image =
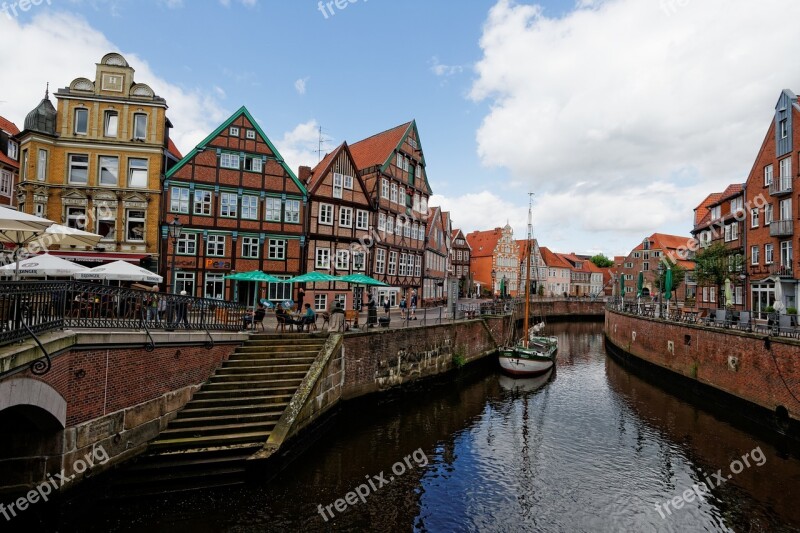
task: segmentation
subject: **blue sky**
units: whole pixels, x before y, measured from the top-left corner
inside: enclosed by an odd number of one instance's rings
[[[455,224],[469,231],[511,223],[520,236],[524,235],[528,191],[536,192],[535,220],[538,239],[557,251],[625,253],[653,231],[689,235],[693,207],[709,193],[746,179],[782,88],[800,89],[800,65],[794,33],[774,31],[775,17],[798,19],[800,3],[793,0],[764,0],[756,10],[745,0],[457,0],[357,0],[325,17],[313,0],[45,0],[16,17],[0,17],[0,33],[25,53],[0,55],[0,71],[14,73],[14,84],[0,83],[0,114],[18,123],[37,103],[46,81],[61,88],[78,76],[93,77],[94,65],[106,51],[121,52],[137,71],[137,81],[147,83],[168,100],[178,147],[186,153],[240,105],[246,105],[292,166],[316,163],[316,127],[322,126],[329,150],[345,140],[351,143],[414,118],[418,121],[435,201],[452,211]]]

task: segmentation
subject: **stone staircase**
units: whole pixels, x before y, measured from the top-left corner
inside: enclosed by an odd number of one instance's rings
[[[244,483],[247,459],[262,448],[309,369],[325,343],[327,337],[304,334],[262,335],[251,336],[209,379],[147,449],[131,466],[120,471],[114,488],[125,494],[187,490]]]

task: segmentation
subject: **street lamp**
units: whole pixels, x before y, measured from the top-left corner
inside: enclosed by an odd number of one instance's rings
[[[491,272],[492,284],[492,295],[493,299],[495,297],[496,283],[496,274],[497,274],[495,269],[494,268]]]
[[[176,215],[173,221],[168,226],[168,230],[169,236],[172,240],[173,246],[171,262],[170,283],[172,290],[171,292],[176,293],[177,285],[175,282],[175,266],[177,247],[177,243],[182,234],[182,225],[177,215]]]
[[[662,303],[664,298],[662,284],[662,276],[664,272],[664,268],[663,263],[659,262],[657,270],[658,275],[659,287],[658,313],[658,317],[662,319]]]

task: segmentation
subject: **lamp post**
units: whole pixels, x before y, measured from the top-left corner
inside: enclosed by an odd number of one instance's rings
[[[177,285],[175,282],[176,275],[175,270],[177,247],[177,243],[182,233],[182,225],[178,218],[177,214],[168,226],[168,233],[173,245],[171,261],[171,269],[168,281],[168,287],[167,292],[176,293]],[[174,324],[174,318],[175,304],[174,300],[169,300],[169,316],[168,318],[169,324]],[[164,329],[168,331],[173,331],[169,328]]]
[[[662,319],[662,303],[664,298],[662,284],[662,277],[664,272],[664,268],[663,263],[659,262],[657,270],[658,275],[659,287],[658,313],[658,317]]]
[[[491,272],[492,284],[492,289],[491,294],[492,292],[492,298],[496,297],[495,296],[496,284],[496,274],[497,274],[495,269],[494,268]]]

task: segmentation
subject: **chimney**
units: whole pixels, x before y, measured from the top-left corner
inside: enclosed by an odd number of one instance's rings
[[[298,176],[299,180],[303,183],[307,183],[311,176],[311,167],[307,166],[299,166]]]

